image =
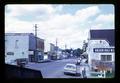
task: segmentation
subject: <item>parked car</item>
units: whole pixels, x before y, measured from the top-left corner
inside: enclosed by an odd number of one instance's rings
[[[64,68],[64,74],[72,74],[76,75],[77,73],[76,69],[76,65],[74,64],[66,64]]]
[[[29,61],[25,58],[22,58],[14,60],[16,61],[18,66],[25,67],[25,66],[28,62]]]

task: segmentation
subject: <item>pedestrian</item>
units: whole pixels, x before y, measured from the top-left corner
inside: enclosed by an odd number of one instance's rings
[[[83,78],[87,78],[86,74],[86,70],[85,67],[83,71],[82,69],[82,72]]]

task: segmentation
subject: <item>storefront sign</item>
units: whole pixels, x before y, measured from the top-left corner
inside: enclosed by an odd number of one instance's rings
[[[95,48],[94,47],[93,52],[100,53],[105,53],[114,52],[114,48]]]

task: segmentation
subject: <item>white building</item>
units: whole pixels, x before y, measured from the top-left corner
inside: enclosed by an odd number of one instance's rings
[[[5,63],[11,64],[16,62],[14,61],[17,59],[23,59],[24,58],[29,61],[32,59],[36,58],[34,57],[30,57],[33,56],[38,55],[35,53],[36,47],[36,43],[35,36],[31,33],[5,33]],[[44,49],[43,45],[42,48]],[[39,50],[38,53],[39,55]],[[41,49],[40,50],[41,52]]]
[[[90,33],[90,37],[88,41],[88,45],[86,51],[86,52],[88,55],[88,63],[90,66],[90,68],[94,70],[95,69],[97,69],[101,71],[102,70],[112,70],[114,69],[115,61],[115,54],[114,47],[115,49],[114,44],[114,30],[94,30],[92,31],[91,29]]]
[[[89,40],[88,44],[87,51],[86,51],[88,55],[88,62],[91,67],[95,67],[98,66],[94,64],[96,63],[97,64],[98,63],[99,65],[99,61],[104,62],[109,62],[110,64],[115,62],[115,58],[114,47],[109,45],[109,43],[105,40]]]

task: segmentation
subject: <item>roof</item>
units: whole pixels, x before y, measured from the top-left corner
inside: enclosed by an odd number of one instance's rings
[[[18,36],[29,35],[33,35],[33,33],[5,33],[6,36]]]
[[[114,29],[105,29],[101,30],[90,30],[90,39],[103,39],[107,40],[110,46],[114,46],[115,44],[114,33]]]
[[[44,42],[44,39],[42,39],[38,37],[37,38],[37,39]]]

